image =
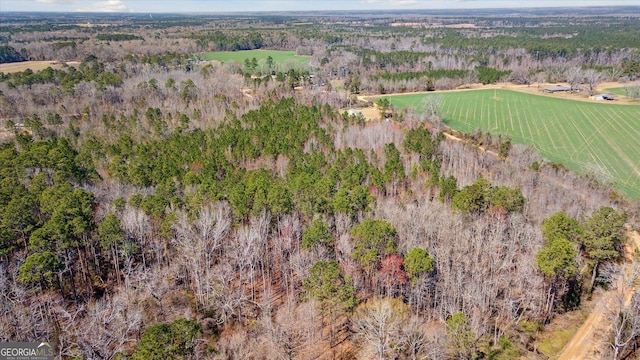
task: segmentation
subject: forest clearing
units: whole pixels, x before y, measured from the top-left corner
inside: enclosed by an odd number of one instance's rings
[[[570,100],[500,89],[483,89],[474,91],[440,92],[444,98],[442,110],[444,124],[458,131],[470,133],[478,129],[493,135],[506,134],[516,142],[532,146],[550,161],[560,163],[572,170],[587,174],[592,174],[600,181],[613,183],[620,191],[633,198],[640,198],[640,149],[637,145],[637,139],[640,135],[640,105],[621,106],[617,104],[608,104]],[[408,94],[387,97],[395,108],[414,107],[419,111],[424,98],[434,94]]]
[[[267,61],[270,56],[275,64],[283,64],[290,61],[304,65],[309,63],[311,56],[297,55],[295,51],[263,50],[244,50],[242,51],[228,51],[212,52],[197,54],[198,58],[203,61],[210,61],[214,60],[224,62],[231,62],[244,63],[246,59],[250,61],[254,58],[258,61]]]
[[[8,73],[21,72],[30,69],[35,72],[51,67],[55,69],[58,69],[62,67],[62,63],[55,61],[22,61],[24,62],[6,63],[0,64],[0,73]],[[67,65],[78,65],[80,62],[67,62]]]

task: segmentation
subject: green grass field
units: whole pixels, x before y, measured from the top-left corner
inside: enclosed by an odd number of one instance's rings
[[[608,88],[604,90],[612,94],[622,95],[626,96],[627,94],[627,93],[624,87],[618,87],[616,88]]]
[[[276,64],[282,64],[288,61],[294,61],[303,64],[308,64],[310,60],[311,56],[300,56],[296,55],[295,51],[260,50],[259,50],[249,50],[245,51],[237,51],[215,52],[202,53],[197,55],[204,61],[217,60],[223,62],[230,62],[228,61],[244,63],[245,59],[249,59],[250,60],[255,57],[259,62],[261,59],[266,60],[270,55]]]
[[[454,129],[465,132],[471,132],[479,128],[494,134],[508,134],[514,142],[528,144],[538,150],[545,159],[563,164],[569,169],[583,173],[594,173],[600,181],[610,181],[623,193],[631,198],[640,199],[640,106],[582,102],[504,90],[477,90],[471,91],[441,93],[444,97],[443,114],[445,124]],[[397,109],[406,106],[413,106],[420,110],[422,98],[433,94],[413,94],[387,97]]]

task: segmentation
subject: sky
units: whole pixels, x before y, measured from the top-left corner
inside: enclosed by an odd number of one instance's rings
[[[317,10],[348,10],[421,9],[467,9],[490,8],[545,7],[570,6],[614,6],[627,5],[640,6],[640,0],[534,0],[530,1],[494,0],[0,0],[0,12],[17,11],[92,12],[175,13],[203,13],[257,11],[294,11]]]

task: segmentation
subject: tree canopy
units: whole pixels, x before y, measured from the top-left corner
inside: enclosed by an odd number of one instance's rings
[[[554,238],[551,240],[547,241],[542,249],[538,253],[536,257],[536,263],[546,278],[570,278],[575,276],[578,272],[577,263],[577,252],[573,243],[563,238]]]
[[[545,239],[550,240],[558,238],[562,238],[577,243],[580,239],[582,235],[582,228],[576,219],[571,218],[564,212],[557,212],[550,217],[544,220],[542,226],[542,233]]]
[[[584,230],[583,243],[587,252],[589,257],[597,263],[609,261],[616,261],[621,258],[622,246],[626,239],[624,232],[624,225],[627,219],[627,215],[616,211],[610,207],[602,207],[595,211],[591,216],[583,225]]]
[[[368,271],[373,270],[382,257],[396,251],[396,240],[397,235],[395,227],[385,220],[370,219],[366,219],[360,224],[351,228],[351,236],[355,239],[354,250],[351,256]]]
[[[303,286],[306,292],[307,297],[315,299],[320,305],[323,311],[330,313],[334,313],[342,309],[351,309],[357,302],[352,285],[349,280],[344,278],[336,261],[318,261],[310,268],[309,275],[304,281]]]
[[[433,272],[434,268],[434,260],[428,254],[427,250],[417,247],[415,247],[408,252],[405,256],[404,261],[404,267],[411,279],[413,279],[420,275],[420,274]]]
[[[310,248],[316,245],[324,245],[329,244],[332,240],[331,234],[330,230],[328,226],[324,221],[320,219],[315,219],[312,223],[304,232],[302,236],[301,246],[305,248]]]
[[[141,339],[131,357],[132,360],[188,359],[192,357],[194,353],[194,341],[200,337],[202,333],[202,327],[200,323],[194,320],[183,319],[176,320],[169,324],[160,324],[149,327],[142,335]]]

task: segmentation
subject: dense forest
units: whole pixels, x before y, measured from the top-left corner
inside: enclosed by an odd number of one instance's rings
[[[0,62],[35,60],[56,62],[44,70],[0,72],[0,301],[0,341],[51,341],[59,358],[114,359],[486,359],[549,358],[538,346],[542,332],[555,318],[582,308],[594,296],[613,287],[625,260],[626,235],[640,226],[638,199],[625,199],[610,185],[569,171],[500,134],[456,134],[442,124],[436,108],[429,117],[404,109],[381,121],[369,121],[347,109],[362,105],[359,94],[444,90],[472,84],[555,82],[590,85],[606,80],[627,84],[640,77],[640,29],[637,13],[578,17],[539,15],[505,18],[484,14],[461,18],[451,14],[371,15],[158,16],[73,14],[73,19],[0,13]],[[640,330],[640,297],[608,313],[611,331],[604,335],[603,358],[628,358],[637,347]],[[251,49],[290,50],[312,57],[309,65],[286,61],[198,62],[200,52]]]
[[[9,63],[16,62],[25,61],[25,58],[13,48],[5,45],[0,47],[0,64],[3,63]]]

